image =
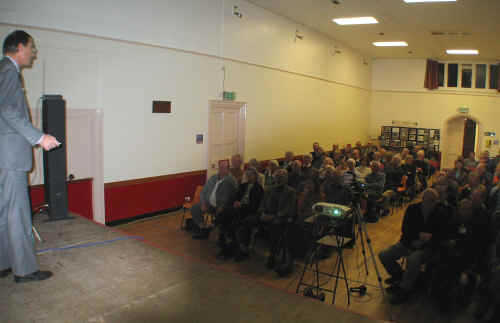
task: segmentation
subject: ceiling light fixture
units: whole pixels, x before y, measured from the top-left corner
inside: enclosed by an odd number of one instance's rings
[[[456,2],[456,0],[402,0],[406,3],[419,3],[436,2]]]
[[[375,42],[371,43],[375,46],[380,47],[401,47],[408,46],[407,42],[403,41],[388,41],[386,42]]]
[[[479,51],[474,49],[450,49],[446,50],[446,53],[452,55],[478,55],[479,53]]]
[[[352,17],[350,18],[340,18],[332,19],[332,21],[340,25],[349,25],[368,24],[375,24],[379,22],[373,17]]]

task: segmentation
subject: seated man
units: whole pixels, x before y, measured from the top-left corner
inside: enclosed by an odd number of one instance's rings
[[[231,164],[230,173],[233,177],[237,183],[238,185],[242,182],[243,176],[242,163],[242,159],[240,154],[236,154],[232,156],[231,157]]]
[[[286,169],[288,173],[289,172],[291,171],[291,167],[294,160],[294,153],[291,151],[286,151],[285,154],[284,159],[280,164],[280,168]]]
[[[207,239],[209,235],[209,229],[205,227],[205,223],[203,215],[204,213],[209,212],[215,213],[215,215],[221,214],[231,201],[231,198],[236,190],[237,185],[233,177],[229,173],[229,165],[227,160],[219,161],[219,166],[218,173],[214,175],[208,180],[204,186],[200,196],[200,203],[194,205],[191,209],[191,214],[194,222],[198,228],[193,236],[194,239]]]
[[[288,171],[288,185],[297,191],[302,182],[306,179],[304,177],[302,174],[301,167],[302,169],[302,164],[300,160],[294,160],[290,165],[290,171]]]
[[[333,168],[332,166],[328,166],[326,173],[325,180],[321,186],[321,193],[322,201],[338,204],[345,205],[349,205],[352,200],[352,195],[351,191],[347,186],[343,185],[343,179],[341,173]]]
[[[232,206],[228,206],[222,214],[220,214],[216,221],[220,231],[219,243],[220,251],[217,256],[226,259],[235,255],[235,260],[240,261],[248,256],[248,241],[241,241],[240,236],[238,233],[242,224],[248,216],[255,215],[260,205],[263,194],[263,189],[257,181],[258,175],[257,171],[253,168],[249,168],[244,172],[247,182],[240,184],[236,193],[233,199]]]
[[[402,233],[400,241],[379,254],[379,258],[382,264],[391,277],[385,281],[392,286],[387,290],[394,293],[391,301],[392,304],[399,304],[407,301],[410,293],[414,288],[420,269],[420,265],[426,262],[431,256],[434,245],[440,242],[442,237],[440,235],[443,229],[447,225],[437,210],[436,206],[439,199],[439,194],[435,189],[429,188],[423,192],[422,202],[416,203],[409,206],[405,213],[402,226]],[[403,257],[407,257],[406,268],[404,272],[396,261]]]
[[[269,257],[267,263],[267,268],[274,268],[276,259],[280,245],[284,250],[284,256],[276,270],[281,274],[285,274],[291,271],[293,264],[293,257],[289,250],[289,246],[286,235],[286,227],[294,220],[296,209],[296,191],[287,185],[288,178],[286,170],[281,169],[276,172],[276,184],[270,188],[265,192],[261,208],[262,214],[260,218],[261,223],[269,225],[271,245]]]
[[[368,215],[367,220],[371,222],[375,222],[378,220],[378,216],[375,211],[376,202],[382,198],[383,191],[385,183],[385,174],[380,171],[380,163],[376,161],[373,161],[370,163],[371,173],[365,177],[367,202],[367,207]],[[382,206],[383,204],[379,205]]]
[[[265,172],[265,184],[264,189],[266,190],[270,187],[272,187],[275,183],[275,175],[277,171],[278,169],[279,171],[279,164],[277,160],[270,160],[268,164],[268,166]]]

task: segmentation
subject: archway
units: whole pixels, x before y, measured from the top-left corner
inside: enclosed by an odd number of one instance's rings
[[[458,156],[461,156],[463,152],[464,134],[464,126],[467,119],[471,120],[476,123],[476,137],[474,150],[476,154],[482,150],[483,131],[481,122],[474,116],[466,114],[454,114],[445,119],[442,126],[441,145],[441,169],[453,168],[454,162]]]

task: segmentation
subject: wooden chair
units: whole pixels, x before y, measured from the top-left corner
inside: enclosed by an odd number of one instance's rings
[[[180,225],[180,229],[182,230],[185,228],[184,225],[184,221],[186,213],[186,211],[191,209],[194,205],[200,202],[200,198],[203,187],[204,186],[198,185],[195,190],[194,196],[192,200],[188,201],[185,202],[182,207],[183,207],[183,214]]]

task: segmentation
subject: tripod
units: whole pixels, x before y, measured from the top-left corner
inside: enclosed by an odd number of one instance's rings
[[[332,305],[335,301],[339,278],[345,281],[346,289],[348,300],[348,304],[350,304],[350,297],[348,281],[343,254],[343,250],[345,243],[345,238],[339,233],[339,229],[345,226],[347,222],[345,219],[334,222],[327,216],[315,215],[313,221],[313,226],[317,231],[315,235],[317,239],[315,248],[312,249],[310,256],[306,259],[302,273],[297,287],[296,292],[298,294],[301,286],[307,286],[304,290],[304,295],[324,301],[325,297],[323,291],[332,293]],[[334,247],[337,253],[336,261],[332,273],[323,272],[319,270],[320,251],[323,246]],[[330,278],[335,277],[334,289],[323,288],[320,282],[320,275],[328,276]],[[314,275],[315,283],[309,284],[304,282],[304,276],[309,266]]]
[[[377,265],[370,238],[367,231],[366,227],[366,223],[362,214],[361,211],[359,200],[354,203],[353,212],[354,224],[357,229],[358,234],[357,236],[361,243],[362,251],[366,273],[367,277],[369,275],[367,258],[365,244],[365,239],[369,250],[371,258],[377,277],[379,287],[382,293],[383,299],[386,304],[389,320],[393,322],[393,317],[391,308],[389,303],[387,299],[387,295],[382,283],[382,279]],[[364,285],[356,289],[363,289]],[[364,290],[366,291],[366,287]]]

